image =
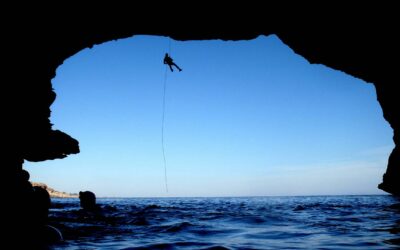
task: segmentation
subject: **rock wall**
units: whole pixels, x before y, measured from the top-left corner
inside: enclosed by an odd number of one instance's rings
[[[31,10],[24,12],[19,10],[13,18],[20,18],[27,21],[14,22],[3,31],[5,57],[6,67],[4,80],[8,102],[3,113],[5,127],[3,131],[5,142],[6,176],[22,168],[23,160],[40,161],[65,157],[79,152],[78,141],[61,131],[53,130],[50,120],[50,107],[56,96],[52,88],[51,80],[55,77],[56,69],[69,57],[82,50],[104,42],[128,37],[138,34],[169,36],[178,40],[222,39],[227,40],[251,39],[261,35],[275,34],[298,54],[304,57],[311,63],[319,63],[357,77],[375,85],[378,100],[382,107],[384,117],[390,124],[394,131],[394,141],[396,145],[389,159],[387,171],[379,188],[398,196],[400,192],[399,112],[400,105],[397,88],[397,64],[396,59],[399,52],[399,41],[397,37],[398,21],[396,8],[387,3],[382,7],[375,3],[354,8],[347,6],[314,6],[306,11],[299,11],[293,3],[280,7],[261,5],[249,9],[246,4],[230,10],[222,10],[207,5],[188,8],[184,11],[185,6],[180,6],[179,11],[171,12],[166,9],[162,12],[158,12],[151,8],[120,4],[102,6],[101,11],[61,6],[63,12],[54,6],[46,6],[46,12],[40,13]]]
[[[33,182],[32,181],[32,185],[33,187],[38,186],[44,189],[49,193],[50,197],[55,198],[78,198],[78,194],[74,194],[63,192],[58,191],[50,187],[43,183]]]

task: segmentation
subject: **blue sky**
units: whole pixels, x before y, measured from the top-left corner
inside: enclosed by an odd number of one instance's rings
[[[34,163],[26,162],[24,166],[31,174],[31,181],[44,182],[56,189],[69,192],[90,190],[101,196],[136,197],[292,195],[347,194],[381,194],[377,187],[386,168],[387,159],[393,147],[391,128],[383,118],[373,85],[321,65],[311,65],[303,58],[295,54],[275,36],[262,37],[249,41],[170,41],[167,37],[137,36],[131,38],[108,42],[80,52],[67,60],[57,70],[53,83],[57,98],[53,104],[51,120],[55,128],[64,131],[80,141],[81,153],[64,159]],[[161,140],[162,97],[165,75],[167,79],[165,124],[165,147],[169,192],[165,190]],[[183,72],[170,72],[162,62],[164,55],[168,50],[171,43],[170,53]]]

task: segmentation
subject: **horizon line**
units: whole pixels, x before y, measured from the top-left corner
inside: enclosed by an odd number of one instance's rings
[[[272,197],[270,198],[283,197],[319,197],[326,196],[330,197],[339,196],[394,196],[390,194],[315,194],[313,195],[251,195],[233,196],[225,195],[227,196],[220,195],[222,196],[98,196],[95,198],[100,199],[129,199],[127,198],[136,199],[150,199],[159,198],[163,199],[176,198],[261,198],[266,197],[264,198]],[[64,199],[79,199],[79,197],[64,197],[66,198],[58,197],[53,197],[51,198]]]

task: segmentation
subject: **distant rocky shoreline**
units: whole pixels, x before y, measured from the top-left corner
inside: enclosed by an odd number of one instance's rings
[[[47,190],[50,196],[50,197],[55,198],[78,198],[78,194],[62,192],[55,190],[52,188],[43,183],[35,182],[31,182],[33,186],[38,186],[43,188]]]

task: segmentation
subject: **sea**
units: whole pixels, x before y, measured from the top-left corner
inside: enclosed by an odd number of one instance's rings
[[[387,195],[370,195],[366,196],[307,196],[285,197],[243,197],[187,198],[101,198],[96,200],[100,208],[97,212],[85,212],[79,208],[79,199],[53,199],[49,217],[50,224],[61,231],[64,238],[62,242],[50,245],[48,249],[123,249],[127,250],[150,249],[318,249],[400,249],[400,199]]]

